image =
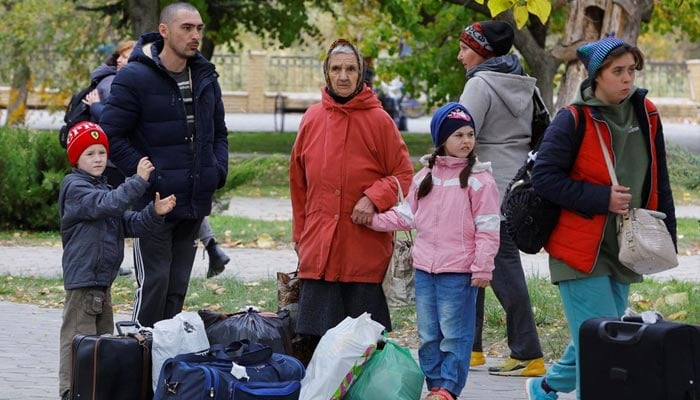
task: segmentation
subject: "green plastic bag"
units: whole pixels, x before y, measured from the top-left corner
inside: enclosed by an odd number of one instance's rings
[[[401,400],[419,400],[421,395],[424,381],[424,375],[408,349],[392,341],[385,341],[383,349],[375,350],[362,370],[361,374],[351,386],[343,400],[378,400],[382,399]]]

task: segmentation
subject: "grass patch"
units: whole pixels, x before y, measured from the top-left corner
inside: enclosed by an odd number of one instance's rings
[[[220,215],[211,215],[209,220],[215,235],[221,243],[225,246],[262,247],[280,247],[291,244],[291,221],[267,221],[234,216]]]
[[[292,132],[237,132],[229,134],[229,151],[233,153],[237,153],[261,155],[266,154],[289,155],[296,137],[296,133]],[[402,136],[411,156],[420,156],[432,152],[433,146],[432,140],[430,134],[402,133]]]
[[[228,313],[236,312],[249,304],[264,310],[277,310],[276,283],[273,279],[256,282],[245,282],[228,278],[218,278],[212,279],[192,278],[185,302],[185,309],[191,311],[206,309]],[[642,283],[631,285],[629,306],[637,312],[653,309],[661,312],[667,319],[685,323],[700,324],[700,282],[658,281],[649,279]],[[570,338],[557,287],[544,278],[529,278],[528,284],[531,301],[541,343],[546,360],[553,361],[559,358]],[[35,304],[46,307],[59,308],[63,306],[64,294],[61,278],[27,277],[0,275],[0,300]],[[484,350],[491,356],[507,357],[509,353],[506,333],[505,314],[490,288],[485,296]],[[401,307],[390,309],[394,330],[390,336],[411,347],[417,347],[416,318],[415,307]],[[132,312],[133,295],[136,283],[133,277],[120,277],[113,283],[112,294],[116,312],[127,314]]]
[[[679,218],[677,221],[677,228],[678,248],[679,254],[685,255],[700,254],[700,219],[692,218]]]
[[[291,246],[291,221],[268,221],[243,217],[213,214],[208,217],[213,231],[219,242],[226,246],[255,247],[268,247],[277,248]],[[0,231],[0,246],[61,246],[61,239],[58,232],[4,231]],[[677,222],[678,243],[679,255],[691,255],[700,253],[700,220],[692,218],[679,218]],[[259,198],[252,192],[247,194]]]

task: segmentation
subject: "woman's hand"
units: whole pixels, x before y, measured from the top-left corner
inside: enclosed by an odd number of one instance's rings
[[[613,213],[623,215],[630,211],[629,209],[632,196],[629,192],[630,188],[625,186],[617,185],[613,185],[611,188],[611,193],[609,203],[609,211]]]
[[[101,100],[97,89],[94,89],[88,93],[83,99],[82,102],[87,105],[89,106],[93,104],[94,103],[99,103]]]
[[[375,212],[375,206],[367,196],[363,196],[356,204],[353,210],[351,217],[352,221],[356,224],[367,225],[371,224],[372,218]]]

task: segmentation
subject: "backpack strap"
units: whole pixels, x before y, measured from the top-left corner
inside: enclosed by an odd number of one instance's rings
[[[579,104],[571,104],[566,107],[572,114],[574,118],[575,127],[573,144],[576,151],[576,155],[578,155],[585,132],[586,126],[586,117],[584,107],[588,108],[588,106],[584,106]],[[575,162],[575,156],[570,166],[569,171],[572,169]]]

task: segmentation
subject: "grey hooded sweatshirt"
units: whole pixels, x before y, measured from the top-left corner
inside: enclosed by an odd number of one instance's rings
[[[475,73],[471,72],[459,102],[466,107],[473,117],[476,125],[477,145],[476,149],[479,159],[483,162],[491,162],[501,201],[507,186],[526,159],[529,148],[533,107],[532,97],[535,89],[536,79],[522,74],[522,70],[516,56],[509,55],[488,60],[478,66]],[[496,72],[502,65],[508,65],[508,73]],[[496,66],[490,70],[478,67],[487,63]]]

